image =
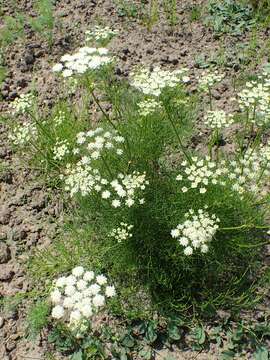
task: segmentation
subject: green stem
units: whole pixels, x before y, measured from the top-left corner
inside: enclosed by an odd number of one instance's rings
[[[94,93],[94,90],[90,90],[90,92],[96,104],[106,119],[109,123],[114,129],[115,130],[117,131],[117,127],[116,126],[112,121],[109,116],[104,110],[101,105],[98,99]]]
[[[101,156],[101,158],[108,172],[112,179],[113,179],[113,175],[110,168],[108,164],[103,156]]]
[[[192,162],[191,158],[187,152],[185,148],[179,135],[176,127],[169,111],[168,112],[166,106],[164,106],[166,113],[170,122],[172,126],[179,143],[179,144],[184,155],[190,165],[192,164]]]
[[[253,224],[244,224],[239,226],[233,227],[229,227],[219,228],[219,231],[228,231],[233,230],[250,229],[270,229],[270,225],[268,226],[257,226]]]
[[[212,98],[212,94],[211,89],[212,88],[208,87],[209,101],[210,108],[211,112],[213,109]]]
[[[92,96],[95,102],[102,113],[108,122],[114,129],[116,131],[122,136],[125,138],[125,141],[126,147],[127,148],[129,155],[130,160],[132,156],[131,153],[131,149],[128,137],[124,136],[123,135],[118,129],[117,127],[112,121],[109,116],[104,110],[96,96],[95,97],[94,90],[90,90]]]
[[[246,244],[238,245],[239,247],[244,248],[252,248],[259,247],[264,245],[268,245],[270,243],[269,241],[267,242],[256,244],[252,244],[250,245]]]

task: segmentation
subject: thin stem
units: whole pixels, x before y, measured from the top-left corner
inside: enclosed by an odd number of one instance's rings
[[[107,162],[103,156],[101,156],[101,158],[108,172],[112,179],[113,179],[113,175],[109,166]]]
[[[172,126],[174,131],[177,138],[182,151],[187,160],[190,165],[192,164],[192,161],[183,144],[181,139],[179,135],[176,127],[169,111],[167,111],[167,108],[168,107],[164,106],[166,113],[170,122]]]
[[[106,119],[115,130],[117,131],[117,127],[116,126],[112,121],[109,116],[104,110],[101,105],[97,97],[95,96],[94,91],[95,90],[90,90],[90,92],[96,104]]]
[[[212,94],[211,89],[212,88],[208,87],[209,101],[210,108],[211,112],[213,109],[212,98]]]
[[[268,226],[257,226],[253,224],[244,224],[239,226],[233,227],[229,227],[219,228],[219,231],[228,231],[233,230],[250,229],[270,229],[270,225]]]
[[[268,241],[269,242],[265,242],[257,244],[252,244],[250,245],[246,244],[238,245],[239,247],[244,248],[252,248],[259,247],[264,245],[268,245],[270,242]]]
[[[109,123],[114,129],[116,131],[122,136],[125,138],[125,141],[127,149],[129,154],[129,158],[131,159],[131,150],[129,141],[128,137],[124,136],[123,135],[118,129],[117,127],[112,121],[107,113],[105,112],[98,99],[95,95],[94,92],[94,90],[90,90],[92,96],[95,102],[102,113],[106,119]],[[119,113],[118,115],[120,115]],[[122,116],[121,117],[122,119]]]

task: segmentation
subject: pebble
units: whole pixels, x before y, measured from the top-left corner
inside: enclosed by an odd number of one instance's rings
[[[1,264],[5,263],[9,261],[11,257],[10,254],[10,250],[8,246],[3,242],[0,242],[0,264]]]
[[[7,225],[8,224],[10,219],[11,213],[10,209],[8,207],[4,206],[0,211],[0,224],[5,225]]]
[[[3,265],[1,265],[0,276],[0,280],[3,281],[7,281],[11,279],[13,277],[14,273],[14,272],[11,266],[7,264]]]
[[[0,328],[2,328],[4,324],[4,318],[0,316]]]

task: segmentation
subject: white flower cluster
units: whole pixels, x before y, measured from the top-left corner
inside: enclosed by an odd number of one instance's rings
[[[32,140],[36,138],[37,134],[37,129],[35,124],[29,123],[24,123],[21,125],[16,126],[13,130],[12,133],[9,134],[9,138],[14,144],[18,146],[22,146],[27,144]]]
[[[229,127],[234,121],[233,119],[233,115],[231,114],[227,115],[225,111],[221,110],[217,110],[213,111],[208,111],[206,115],[204,117],[204,122],[209,128],[214,129],[221,129]]]
[[[97,41],[97,42],[111,39],[111,38],[119,33],[119,31],[117,30],[113,30],[111,29],[107,26],[103,27],[98,25],[96,26],[95,26],[93,30],[89,30],[85,31],[86,39],[86,41],[90,41],[93,40]]]
[[[34,95],[31,93],[27,93],[29,94],[22,94],[18,97],[11,103],[11,107],[13,110],[12,114],[24,114],[33,107],[34,101]]]
[[[207,191],[207,186],[211,183],[215,185],[219,183],[221,185],[225,185],[224,181],[222,181],[221,177],[227,174],[228,171],[224,160],[220,161],[218,166],[216,162],[210,160],[212,159],[208,156],[203,159],[199,159],[196,157],[192,157],[192,164],[190,165],[187,161],[183,161],[181,165],[185,168],[183,170],[184,176],[180,174],[176,177],[176,181],[188,180],[190,183],[190,188],[182,187],[182,192],[186,192],[191,189],[199,188],[200,193],[203,194]]]
[[[54,118],[54,122],[56,126],[60,126],[64,121],[66,117],[65,113],[63,112],[65,111],[59,110],[57,114]]]
[[[138,103],[139,111],[139,115],[145,117],[158,111],[162,109],[162,104],[161,102],[154,99],[148,99]]]
[[[70,164],[67,165],[66,174],[62,177],[65,182],[65,190],[69,192],[71,196],[79,193],[83,196],[89,195],[95,192],[100,194],[102,199],[110,199],[112,205],[115,209],[123,205],[130,207],[134,205],[137,199],[140,205],[144,203],[144,198],[139,198],[138,192],[145,189],[145,186],[149,184],[149,183],[146,179],[145,173],[141,174],[137,172],[128,175],[118,174],[118,177],[110,182],[106,179],[102,178],[98,170],[93,168],[88,164],[83,163],[83,159],[78,162],[73,169]]]
[[[96,48],[85,47],[81,48],[73,55],[67,54],[61,57],[60,62],[54,65],[52,69],[53,72],[57,72],[61,73],[64,78],[67,78],[73,75],[79,74],[83,74],[89,70],[95,70],[99,68],[112,62],[112,58],[108,54],[108,50],[105,48]]]
[[[206,71],[204,71],[201,76],[198,80],[198,85],[200,90],[205,91],[209,91],[209,89],[213,87],[216,84],[220,82],[221,82],[224,77],[224,74],[220,74],[216,71],[212,72]]]
[[[248,120],[253,123],[260,126],[264,125],[270,121],[270,82],[266,81],[261,83],[256,81],[251,81],[246,83],[246,88],[241,91],[238,95],[237,98],[240,109],[248,114]]]
[[[124,175],[122,174],[118,174],[118,178],[112,181],[110,184],[113,191],[113,197],[117,197],[112,201],[112,206],[116,208],[124,204],[129,207],[133,206],[137,199],[140,205],[144,204],[144,198],[138,198],[138,192],[145,190],[146,185],[149,185],[149,181],[145,179],[147,178],[145,173],[141,174],[138,172],[133,172],[133,174]],[[107,195],[112,196],[110,195],[108,191]]]
[[[90,194],[94,191],[100,192],[103,184],[107,184],[109,182],[105,179],[102,179],[97,169],[93,169],[89,164],[85,164],[81,159],[73,168],[69,163],[67,166],[65,175],[62,175],[62,179],[64,179],[65,185],[65,190],[69,192],[72,197],[76,194],[81,194],[82,196],[86,196]]]
[[[68,153],[69,155],[70,150],[69,149],[69,145],[67,140],[62,140],[60,141],[58,140],[55,145],[53,149],[53,159],[57,161],[61,161]]]
[[[65,87],[68,95],[72,95],[75,94],[77,89],[79,85],[79,82],[77,78],[71,77],[66,77],[64,81]]]
[[[229,162],[230,170],[228,178],[233,182],[232,189],[240,194],[242,194],[247,191],[253,192],[257,194],[265,195],[266,192],[265,187],[269,184],[270,174],[270,145],[266,146],[262,146],[256,151],[250,148],[245,152],[244,156],[237,161],[234,160]]]
[[[171,236],[177,239],[184,248],[184,254],[188,256],[192,255],[195,250],[199,249],[203,253],[207,253],[209,249],[209,242],[211,241],[219,227],[218,223],[221,221],[215,215],[209,215],[205,210],[199,209],[196,215],[194,210],[190,209],[184,216],[188,219],[171,231]]]
[[[131,80],[130,82],[132,86],[136,88],[140,91],[147,95],[159,96],[164,88],[168,87],[172,88],[177,86],[181,82],[185,83],[189,82],[190,78],[186,75],[188,70],[185,68],[177,70],[172,71],[164,70],[159,67],[154,67],[153,71],[143,68],[138,72],[131,74]]]
[[[122,241],[132,237],[133,235],[131,232],[134,226],[132,225],[128,225],[127,223],[121,222],[119,227],[116,228],[111,231],[110,236],[116,239],[118,243],[121,243]]]
[[[55,281],[54,288],[50,294],[51,302],[55,305],[52,310],[51,316],[58,320],[68,321],[70,327],[74,327],[74,325],[79,326],[82,321],[89,320],[92,316],[94,314],[98,312],[100,308],[104,306],[107,298],[114,297],[116,294],[114,286],[107,286],[107,278],[103,275],[97,275],[97,277],[93,271],[87,271],[81,266],[79,266],[74,268],[69,276],[59,278]]]
[[[120,136],[117,131],[113,130],[114,131],[107,131],[99,127],[94,130],[90,130],[85,132],[81,132],[77,134],[77,144],[82,146],[87,149],[87,154],[90,153],[89,163],[91,160],[96,160],[101,157],[101,153],[106,150],[113,151],[119,156],[123,154],[123,149],[119,146],[125,141],[124,137]],[[81,150],[75,148],[75,153]]]

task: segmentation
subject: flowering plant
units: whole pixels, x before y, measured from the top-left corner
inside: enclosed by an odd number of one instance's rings
[[[54,319],[68,322],[68,326],[73,329],[80,328],[82,322],[86,320],[90,320],[93,315],[97,314],[100,309],[105,306],[106,300],[115,296],[116,292],[114,286],[107,284],[107,278],[103,275],[97,275],[92,271],[87,271],[82,266],[78,266],[72,269],[71,275],[59,277],[54,283],[53,289],[50,294],[51,301],[54,306],[52,309],[51,315]]]

